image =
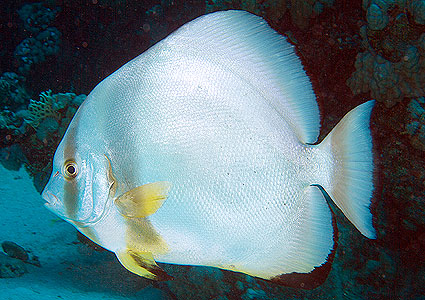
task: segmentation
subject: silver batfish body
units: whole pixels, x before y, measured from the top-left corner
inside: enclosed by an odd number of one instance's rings
[[[266,279],[278,279],[281,274],[310,272],[326,262],[334,246],[332,214],[322,191],[327,192],[334,202],[361,233],[370,238],[376,237],[369,208],[373,190],[373,159],[369,122],[373,101],[362,104],[346,115],[323,142],[316,145],[320,127],[319,111],[311,85],[291,45],[262,19],[243,11],[224,11],[203,16],[187,24],[136,58],[126,64],[97,85],[78,110],[55,154],[52,175],[43,193],[48,208],[69,222],[95,242],[116,254],[121,263],[131,272],[153,279],[170,279],[168,275],[155,262],[211,266],[240,272]]]

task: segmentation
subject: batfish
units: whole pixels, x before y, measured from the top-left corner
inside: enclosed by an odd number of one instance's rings
[[[234,10],[211,13],[191,21],[120,68],[97,85],[78,109],[54,155],[52,174],[42,194],[47,208],[76,227],[80,232],[99,245],[115,253],[121,264],[131,272],[150,279],[167,280],[173,278],[156,263],[210,266],[242,273],[283,284],[286,274],[311,274],[329,261],[334,248],[333,216],[325,195],[329,196],[353,225],[366,237],[375,238],[370,205],[374,188],[372,141],[369,124],[374,101],[366,102],[349,112],[322,142],[317,143],[320,127],[320,115],[312,85],[291,45],[261,18],[247,12]]]

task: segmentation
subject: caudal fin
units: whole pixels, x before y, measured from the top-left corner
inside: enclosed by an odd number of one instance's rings
[[[352,110],[343,118],[319,146],[323,151],[330,153],[332,158],[334,167],[332,177],[328,186],[323,185],[323,187],[335,203],[362,234],[369,238],[376,238],[375,230],[372,225],[372,215],[370,211],[370,206],[372,195],[374,189],[373,182],[373,174],[374,168],[372,146],[372,140],[369,125],[371,113],[375,101],[368,101]]]

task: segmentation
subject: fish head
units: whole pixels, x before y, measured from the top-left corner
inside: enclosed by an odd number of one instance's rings
[[[110,163],[108,157],[103,154],[96,154],[91,151],[89,146],[86,142],[79,147],[77,142],[76,144],[75,151],[68,151],[69,143],[66,134],[57,149],[54,156],[52,173],[49,180],[42,193],[46,208],[65,220],[77,226],[81,227],[93,225],[101,219],[105,214],[109,207],[110,201],[114,193],[114,181],[110,171]]]

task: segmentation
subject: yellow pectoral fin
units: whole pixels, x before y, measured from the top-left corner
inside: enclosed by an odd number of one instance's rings
[[[151,253],[149,252],[139,252],[129,249],[125,249],[116,252],[116,255],[120,262],[127,270],[138,275],[146,278],[160,281],[173,279],[173,277],[169,275],[157,265]]]
[[[115,203],[119,210],[122,215],[129,217],[146,217],[156,212],[162,205],[168,196],[168,193],[171,187],[171,183],[164,181],[157,182],[146,184],[135,188],[118,197],[115,201]]]

